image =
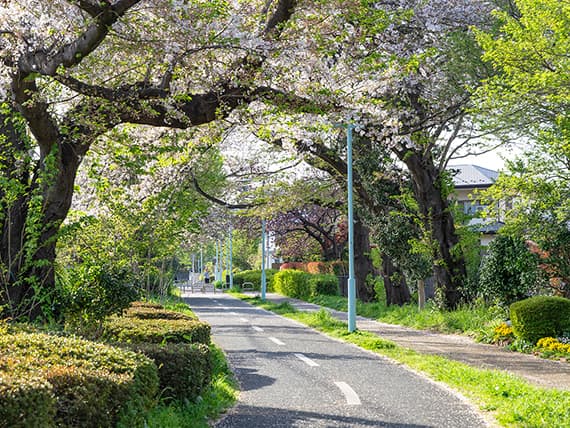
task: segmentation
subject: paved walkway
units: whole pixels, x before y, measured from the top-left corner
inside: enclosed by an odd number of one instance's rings
[[[433,354],[481,368],[503,370],[526,379],[535,385],[543,387],[570,390],[570,363],[548,360],[522,353],[512,352],[496,346],[478,343],[466,336],[434,333],[376,321],[362,317],[357,317],[357,329],[371,332],[407,348],[412,349],[424,354]],[[271,293],[267,293],[266,298],[272,302],[277,303],[288,302],[300,311],[318,311],[321,307],[317,305]],[[337,319],[347,321],[347,313],[326,308]]]

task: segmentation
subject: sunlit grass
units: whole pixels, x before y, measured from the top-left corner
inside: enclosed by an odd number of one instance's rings
[[[335,319],[325,309],[315,313],[301,312],[292,307],[288,308],[282,304],[276,305],[269,302],[262,302],[258,299],[242,295],[236,295],[244,300],[269,310],[277,309],[280,314],[305,324],[331,336],[357,345],[363,348],[388,357],[413,369],[424,373],[433,379],[447,384],[467,397],[483,411],[495,418],[498,424],[505,427],[532,427],[557,428],[570,427],[570,391],[563,391],[539,388],[531,385],[526,381],[504,372],[474,368],[465,364],[449,360],[442,357],[422,354],[402,347],[390,341],[385,340],[372,333],[360,331],[348,333],[346,323]]]
[[[419,329],[427,329],[447,333],[462,333],[477,337],[484,335],[486,330],[490,330],[507,317],[506,311],[497,307],[490,307],[482,304],[462,306],[453,311],[446,311],[438,309],[435,305],[429,304],[425,309],[420,311],[415,303],[401,306],[394,305],[388,306],[379,302],[364,303],[357,300],[357,314],[369,318],[382,322],[401,325]],[[338,310],[347,311],[347,299],[339,296],[317,296],[311,300],[312,303]]]

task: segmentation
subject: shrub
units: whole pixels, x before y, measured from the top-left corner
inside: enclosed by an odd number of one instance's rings
[[[130,303],[130,308],[139,308],[160,309],[164,309],[164,306],[160,304],[152,302],[138,301],[134,301]]]
[[[204,387],[210,383],[213,366],[212,355],[208,346],[202,344],[170,343],[162,345],[158,344],[147,343],[129,345],[130,349],[140,352],[155,362],[158,368],[161,393],[163,398],[172,398],[180,400],[193,400],[200,395]]]
[[[135,343],[197,343],[210,344],[210,325],[206,323],[195,320],[177,319],[140,319],[133,317],[118,317],[114,316],[109,318],[105,324],[103,334],[104,339],[112,342]]]
[[[489,245],[488,254],[484,259],[481,267],[479,281],[479,290],[485,297],[498,300],[501,304],[508,305],[529,296],[530,292],[534,289],[541,279],[538,266],[538,260],[536,255],[531,253],[522,239],[500,235]]]
[[[34,426],[43,427],[60,426],[113,427],[123,418],[128,418],[130,426],[141,425],[144,413],[154,404],[158,386],[157,368],[153,362],[142,355],[85,340],[35,333],[19,333],[0,336],[0,371],[0,426]],[[37,414],[44,419],[36,423]]]
[[[137,290],[133,287],[129,272],[123,269],[101,266],[81,265],[60,277],[60,299],[61,309],[69,326],[73,329],[84,331],[99,329],[107,316],[120,313],[130,305],[138,296]]]
[[[138,307],[132,307],[125,311],[124,316],[129,318],[146,319],[155,319],[172,320],[176,319],[191,320],[196,320],[196,317],[193,317],[190,315],[178,312],[164,309],[159,309],[144,307],[136,306]]]
[[[546,337],[539,339],[536,345],[537,350],[542,351],[550,351],[554,353],[570,354],[570,343],[561,343],[558,339],[551,337]]]
[[[329,274],[333,273],[332,266],[331,264],[328,264],[324,262],[310,262],[306,264],[306,270],[308,273],[315,274]]]
[[[510,343],[514,340],[514,336],[512,327],[503,322],[494,328],[492,341],[493,343],[504,344]]]
[[[2,368],[2,362],[0,359],[0,428],[55,427],[56,401],[51,384],[44,378],[37,376],[30,377],[8,372]]]
[[[286,296],[306,300],[311,296],[311,291],[308,280],[311,275],[298,270],[286,269],[282,270],[275,274],[273,282],[275,291]]]
[[[261,286],[261,270],[247,270],[249,271],[244,271],[234,274],[233,282],[235,286],[241,287],[244,282],[252,282],[254,290],[260,290]],[[267,291],[274,291],[273,279],[275,274],[279,271],[275,269],[266,269],[266,283]]]
[[[301,262],[287,262],[280,265],[280,269],[278,270],[289,270],[293,269],[295,270],[306,271],[306,264]]]
[[[308,279],[311,295],[312,298],[318,295],[340,295],[339,287],[339,283],[338,278],[334,275],[330,275],[321,274],[317,275],[311,275]]]
[[[541,338],[546,337],[554,337],[561,336],[570,331],[570,300],[561,297],[545,296],[538,296],[513,303],[510,307],[510,312],[514,334],[520,339],[535,343]]]
[[[346,262],[345,262],[341,260],[335,260],[337,261],[330,262],[331,270],[332,268],[332,273],[338,276],[345,275],[349,274],[348,273],[348,267],[346,266]]]

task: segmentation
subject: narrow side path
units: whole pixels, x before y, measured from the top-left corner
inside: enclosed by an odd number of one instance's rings
[[[570,363],[543,359],[532,355],[513,352],[496,346],[479,343],[468,337],[457,335],[435,333],[423,330],[418,330],[396,325],[384,323],[358,316],[357,321],[357,328],[364,331],[368,331],[400,345],[424,354],[430,354],[437,355],[481,368],[503,370],[526,379],[537,386],[565,390],[570,390]],[[267,293],[266,298],[270,301],[276,303],[288,302],[297,309],[301,311],[320,311],[321,306],[273,293]],[[339,320],[347,321],[347,312],[324,308]]]

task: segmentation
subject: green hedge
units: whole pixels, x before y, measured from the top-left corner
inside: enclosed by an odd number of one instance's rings
[[[160,304],[152,302],[140,301],[133,301],[135,302],[131,302],[130,307],[133,308],[140,308],[159,309],[164,309],[164,306]]]
[[[144,413],[154,405],[158,389],[157,367],[150,359],[136,353],[85,340],[37,333],[0,334],[0,427],[18,427],[22,426],[47,427],[57,426],[66,427],[114,427],[122,420],[127,420],[130,426],[142,426]]]
[[[5,428],[50,427],[55,427],[56,403],[56,398],[53,392],[53,387],[45,378],[33,375],[35,377],[28,377],[28,374],[7,373],[0,357],[0,427]]]
[[[168,343],[163,345],[159,344],[146,343],[129,345],[130,349],[140,352],[155,362],[158,368],[160,383],[161,397],[182,400],[186,399],[193,400],[200,395],[204,387],[210,383],[213,366],[212,356],[209,347],[202,344]]]
[[[538,296],[523,300],[513,303],[510,307],[510,313],[512,324],[514,334],[519,338],[535,343],[541,338],[546,337],[556,337],[570,333],[570,299],[560,297],[546,296]]]
[[[133,317],[118,317],[115,316],[108,318],[105,324],[103,334],[104,339],[111,342],[134,343],[202,343],[208,345],[210,342],[210,325],[206,323],[195,320],[179,319],[141,319]]]
[[[303,300],[307,300],[318,295],[339,295],[339,284],[338,279],[335,275],[319,274],[310,274],[302,271],[291,269],[284,269],[275,274],[274,279],[274,283],[275,291],[286,296]]]
[[[286,296],[304,300],[310,299],[311,293],[309,282],[310,274],[298,270],[290,269],[285,269],[275,273],[273,280],[275,291]]]
[[[312,298],[318,295],[340,295],[339,282],[338,277],[334,275],[324,274],[315,274],[309,276],[309,285]]]
[[[233,282],[235,286],[241,287],[244,282],[252,282],[254,290],[260,291],[261,285],[261,270],[247,270],[234,274],[233,278]],[[273,269],[266,269],[266,283],[267,291],[271,292],[274,291],[274,275],[279,272],[279,270]]]
[[[196,320],[196,317],[192,317],[191,315],[165,309],[161,309],[146,307],[142,307],[138,306],[136,307],[132,307],[128,309],[124,312],[124,316],[129,318],[146,319],[158,319],[171,320],[175,319],[192,320]]]

